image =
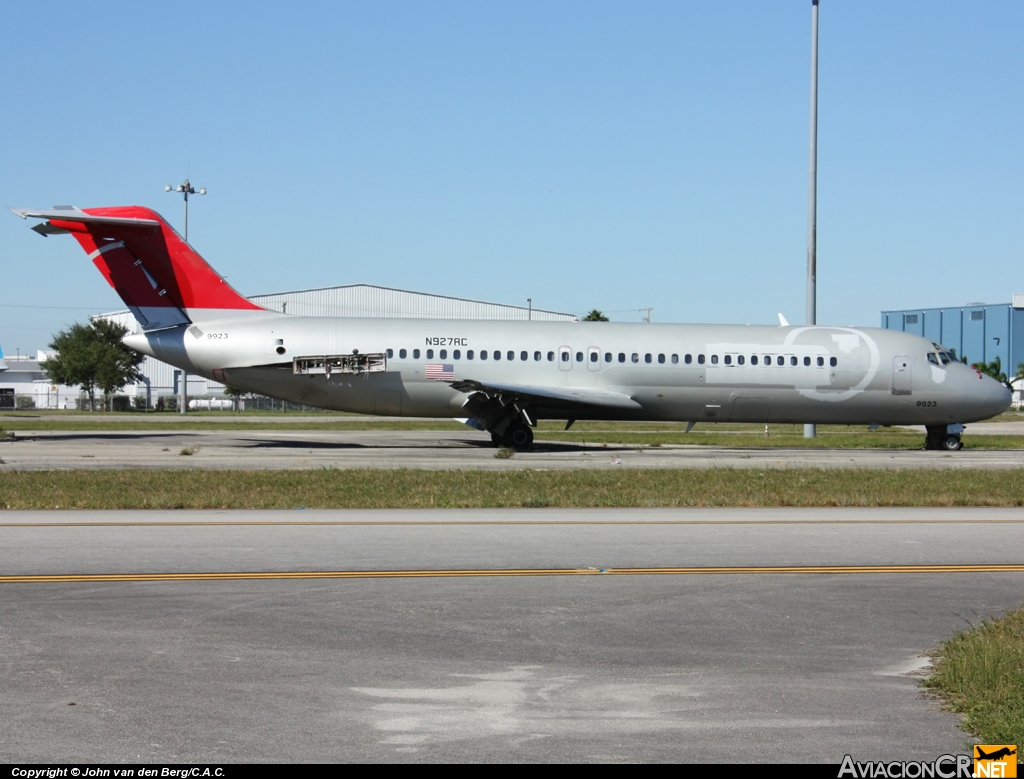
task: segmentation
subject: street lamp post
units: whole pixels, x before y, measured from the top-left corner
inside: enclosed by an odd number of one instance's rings
[[[812,0],[811,80],[810,99],[809,197],[806,309],[806,324],[811,326],[816,325],[816,194],[817,172],[817,119],[818,23],[819,0]],[[804,438],[816,438],[816,424],[804,424]]]
[[[184,239],[187,244],[188,239],[188,203],[190,194],[194,194],[205,195],[207,192],[206,188],[201,188],[197,191],[191,184],[187,177],[184,182],[176,187],[169,185],[165,186],[165,191],[170,192],[175,191],[183,194],[184,202]],[[181,372],[181,389],[179,407],[179,414],[186,414],[188,401],[187,390],[187,371],[183,369]]]
[[[165,191],[170,192],[174,191],[183,193],[184,199],[184,238],[187,243],[188,237],[188,203],[190,194],[194,194],[205,195],[207,192],[206,188],[201,188],[197,191],[191,184],[187,177],[184,182],[176,187],[169,185],[165,186]]]

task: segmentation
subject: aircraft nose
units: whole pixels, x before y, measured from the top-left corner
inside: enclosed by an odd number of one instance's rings
[[[1012,399],[1012,393],[1006,385],[988,376],[982,376],[981,386],[976,391],[979,397],[979,405],[987,417],[993,417],[1004,412],[1010,407]]]

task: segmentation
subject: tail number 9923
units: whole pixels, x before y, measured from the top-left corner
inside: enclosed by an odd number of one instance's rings
[[[915,403],[919,407],[937,407],[938,402],[933,400],[920,400]]]

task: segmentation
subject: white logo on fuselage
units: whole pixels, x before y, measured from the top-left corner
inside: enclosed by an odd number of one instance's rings
[[[877,373],[880,362],[880,354],[876,343],[861,331],[851,328],[800,327],[791,329],[781,346],[745,343],[725,343],[707,344],[709,355],[717,355],[720,363],[706,365],[706,384],[772,386],[792,387],[806,398],[829,402],[843,401],[863,392]],[[853,386],[832,388],[837,367],[846,376],[859,379]],[[826,337],[835,345],[831,349],[827,343],[797,343],[797,339],[805,333],[814,334],[820,342]],[[833,349],[838,351],[839,366],[833,367],[829,361],[837,355]]]

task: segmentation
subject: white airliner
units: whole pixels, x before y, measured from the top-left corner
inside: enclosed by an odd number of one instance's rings
[[[48,210],[14,210],[19,217],[45,220],[32,228],[43,235],[69,233],[75,237],[140,323],[144,332],[124,338],[128,346],[185,370],[244,390],[317,407],[379,415],[467,418],[470,425],[490,433],[494,441],[522,449],[530,447],[537,419],[597,420],[812,423],[927,426],[926,449],[960,449],[963,424],[996,416],[1011,405],[1008,387],[957,361],[942,345],[902,332],[854,327],[744,326],[302,317],[265,310],[238,294],[154,211],[139,206],[80,209],[64,205]]]

